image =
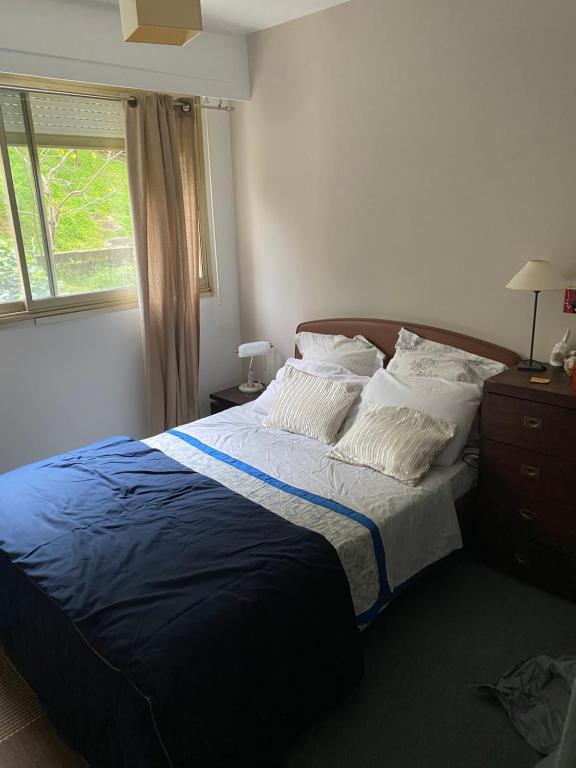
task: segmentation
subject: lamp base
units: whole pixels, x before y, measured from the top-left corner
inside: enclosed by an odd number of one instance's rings
[[[242,384],[238,387],[239,391],[248,394],[255,394],[259,392],[263,391],[264,387],[260,382],[254,382],[252,383],[246,383]]]
[[[522,371],[542,372],[547,370],[547,366],[540,362],[532,360],[522,360],[517,366],[517,370]]]

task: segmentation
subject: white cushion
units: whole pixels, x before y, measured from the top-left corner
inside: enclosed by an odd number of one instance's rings
[[[352,338],[341,335],[336,335],[305,332],[301,332],[295,335],[295,342],[304,359],[313,359],[336,364],[344,367],[357,375],[370,376],[378,369],[382,368],[385,357],[384,353],[360,335]]]
[[[363,387],[371,380],[369,376],[358,376],[342,366],[312,359],[303,359],[289,358],[283,367],[279,369],[274,380],[270,383],[265,391],[250,405],[256,412],[267,414],[274,405],[278,397],[287,366],[291,366],[305,372],[325,378],[329,378],[359,384]]]
[[[363,388],[361,384],[342,381],[315,376],[287,365],[286,370],[277,400],[264,421],[264,426],[277,428],[289,432],[304,435],[328,443],[334,442],[344,419],[353,402],[359,395]]]
[[[367,466],[380,472],[395,478],[408,485],[415,486],[429,470],[434,458],[452,438],[456,431],[455,425],[412,409],[401,407],[392,407],[371,403],[363,409],[360,417],[351,429],[341,438],[328,455],[331,458],[357,465]]]
[[[367,403],[376,403],[381,405],[411,408],[456,425],[455,436],[435,459],[434,464],[442,466],[452,465],[459,457],[467,443],[482,397],[482,389],[480,385],[466,382],[452,382],[434,378],[408,377],[399,377],[390,373],[385,369],[375,374],[365,388],[360,403],[360,415]],[[354,416],[358,417],[357,413],[351,412],[343,428],[348,429],[352,427]]]
[[[402,353],[406,351],[423,354],[428,358],[432,355],[436,357],[447,356],[438,361],[438,366],[443,366],[444,375],[451,360],[457,360],[465,363],[469,370],[469,381],[476,383],[482,383],[487,379],[503,371],[507,368],[505,364],[465,351],[453,346],[427,340],[402,327],[395,346],[397,351],[388,366],[388,370],[393,373],[400,373],[399,367],[405,365],[402,361]],[[461,380],[462,371],[461,364],[455,368],[455,374],[441,376],[450,380]]]

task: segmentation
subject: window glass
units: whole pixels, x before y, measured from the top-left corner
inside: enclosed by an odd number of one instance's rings
[[[92,149],[67,146],[56,148],[38,147],[38,158],[53,257],[58,295],[73,294],[136,286],[136,277],[131,225],[126,158],[124,149]]]
[[[23,299],[23,293],[17,252],[14,235],[6,183],[4,172],[0,163],[0,303],[16,302]]]
[[[87,293],[118,288],[134,287],[136,283],[124,134],[123,108],[121,102],[51,94],[31,94],[29,98],[37,153],[39,170],[57,293],[63,295]]]
[[[43,239],[41,215],[37,198],[30,152],[26,139],[23,104],[20,94],[16,92],[3,92],[1,106],[8,147],[9,159],[17,204],[21,231],[33,299],[49,298],[52,294],[50,285],[45,244]]]

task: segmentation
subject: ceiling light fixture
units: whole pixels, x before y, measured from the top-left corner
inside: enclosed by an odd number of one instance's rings
[[[120,0],[120,7],[124,40],[128,42],[183,46],[202,31],[202,17],[200,0]]]

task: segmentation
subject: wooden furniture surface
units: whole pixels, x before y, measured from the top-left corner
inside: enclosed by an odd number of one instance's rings
[[[360,334],[386,354],[387,362],[391,359],[395,352],[395,345],[399,331],[403,327],[428,340],[450,345],[469,352],[513,366],[521,360],[515,352],[491,343],[453,331],[413,323],[382,319],[356,318],[336,318],[303,322],[298,325],[297,332],[301,331],[329,334],[340,334],[351,338]],[[296,349],[295,357],[300,358],[300,352]]]
[[[570,379],[559,369],[551,369],[540,375],[551,378],[550,384],[540,385],[529,382],[531,373],[511,369],[486,381],[481,417],[481,441],[478,520],[480,553],[492,564],[538,586],[570,599],[576,599],[576,394],[570,389]]]
[[[211,414],[213,415],[233,407],[243,405],[254,400],[262,394],[262,391],[252,394],[241,392],[237,386],[226,389],[210,394],[210,400]]]

